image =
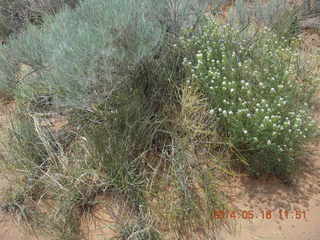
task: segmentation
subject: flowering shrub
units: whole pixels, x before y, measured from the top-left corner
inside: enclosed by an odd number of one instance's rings
[[[311,82],[306,79],[300,80],[299,61],[295,48],[288,45],[287,40],[279,37],[266,28],[258,32],[254,37],[248,38],[248,34],[233,28],[228,25],[220,26],[213,22],[208,21],[203,28],[201,34],[182,39],[183,45],[194,51],[194,56],[184,59],[185,66],[190,69],[191,76],[188,81],[190,85],[196,84],[207,95],[210,106],[210,113],[215,115],[218,121],[220,134],[228,138],[247,160],[250,172],[255,175],[266,174],[274,174],[280,176],[289,176],[295,168],[296,163],[295,158],[301,146],[311,135],[314,129],[314,124],[309,113],[309,104],[312,93]]]

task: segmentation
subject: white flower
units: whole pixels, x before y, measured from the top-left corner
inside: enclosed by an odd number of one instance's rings
[[[210,109],[209,113],[212,114],[214,113],[214,110],[212,109]]]
[[[229,115],[232,115],[234,113],[231,111],[229,111]]]
[[[201,53],[197,53],[199,54],[196,54],[197,58],[202,58],[203,55]]]
[[[246,134],[249,132],[247,130],[243,130],[243,133]]]
[[[271,145],[271,141],[269,139],[267,142],[268,145]]]
[[[226,110],[222,110],[224,111],[222,112],[224,116],[227,116],[227,111]]]

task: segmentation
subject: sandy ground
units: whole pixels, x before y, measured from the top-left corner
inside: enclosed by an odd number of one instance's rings
[[[228,193],[232,205],[237,209],[237,216],[234,220],[236,227],[236,231],[232,233],[222,232],[217,240],[320,240],[320,143],[318,142],[306,146],[307,154],[301,160],[303,168],[296,181],[292,186],[287,186],[277,179],[273,178],[255,180],[245,176],[240,176],[232,178],[228,185]],[[317,54],[320,50],[320,38],[319,34],[312,31],[306,31],[301,35],[304,40],[303,50],[302,54],[309,58],[311,54]],[[315,109],[314,118],[320,126],[320,96],[318,96],[315,102]],[[254,215],[253,219],[245,219],[247,211],[252,211]],[[320,65],[319,61],[315,61],[314,70],[319,72]],[[271,211],[270,219],[266,219],[266,211]],[[286,210],[289,216],[283,215]]]
[[[234,221],[236,224],[235,232],[231,233],[225,232],[221,232],[217,240],[320,240],[320,143],[315,143],[307,146],[308,152],[305,157],[301,159],[304,164],[302,173],[297,178],[298,180],[291,186],[284,185],[282,182],[275,178],[254,180],[244,175],[240,176],[234,177],[227,183],[228,193],[230,197],[230,203],[237,209],[237,217]],[[81,226],[88,240],[110,239],[116,233],[110,228],[114,223],[112,216],[108,215],[106,209],[99,207],[95,211],[95,218],[88,219],[84,219]],[[15,222],[8,216],[0,214],[1,227],[0,230],[0,240],[49,240],[42,237],[38,238],[26,233],[21,226]],[[13,106],[0,107],[0,133],[1,135],[8,124],[8,111]],[[0,178],[0,190],[10,185],[10,182],[6,179]],[[253,219],[247,220],[240,214],[251,211],[255,214]],[[315,119],[320,122],[320,104],[316,108]],[[263,219],[263,211],[265,215],[268,210],[272,212],[270,219]],[[284,211],[288,211],[288,217],[284,216]],[[282,220],[280,214],[280,209],[282,212]]]
[[[230,196],[232,196],[232,204],[238,208],[236,221],[236,232],[231,234],[224,232],[219,236],[218,240],[301,240],[320,240],[320,144],[316,144],[309,148],[314,153],[306,158],[306,164],[304,171],[293,186],[287,186],[276,179],[254,180],[244,176],[234,178],[231,187]],[[253,219],[247,220],[246,215],[247,211],[252,211],[254,215]],[[272,215],[266,220],[266,212],[270,210]],[[287,218],[284,214],[286,210],[288,214]],[[279,212],[282,211],[282,218]]]
[[[285,185],[277,179],[273,178],[254,180],[244,175],[242,176],[233,177],[227,185],[227,193],[230,197],[230,203],[237,209],[236,213],[237,218],[234,220],[236,227],[235,232],[231,233],[225,232],[220,233],[217,240],[320,240],[320,142],[312,144],[307,147],[309,153],[301,159],[304,164],[302,173],[297,178],[298,180],[291,186]],[[96,218],[83,220],[81,226],[86,235],[89,240],[109,239],[116,234],[110,227],[114,222],[111,215],[106,214],[106,210],[99,207],[95,211]],[[38,238],[26,233],[21,226],[12,220],[11,218],[0,213],[0,240],[49,240],[44,238]],[[3,135],[5,129],[8,125],[8,111],[12,109],[12,105],[4,106],[0,105],[0,135]],[[318,51],[320,48],[320,36],[314,33],[305,35],[306,42],[314,47],[311,51]],[[0,177],[0,191],[11,184],[9,181]],[[316,112],[315,117],[320,125],[320,104],[316,108]],[[249,220],[243,218],[248,211],[252,211],[254,218]],[[271,211],[270,219],[266,219],[266,211]],[[288,214],[287,218],[284,214],[286,210]],[[282,219],[279,212],[282,211]]]
[[[10,216],[5,215],[2,213],[0,213],[0,240],[36,240],[36,238],[30,234],[27,234],[21,224],[16,221]],[[9,118],[8,120],[9,112],[14,108],[14,104],[10,104],[2,105],[1,103],[0,110],[0,134],[2,138],[5,136],[5,130],[8,126]],[[0,179],[0,193],[1,191],[0,199],[3,199],[6,187],[10,186],[10,181],[7,177],[7,174],[0,173],[1,174]],[[1,154],[5,154],[5,149],[1,147]]]
[[[107,208],[98,204],[93,211],[93,215],[89,218],[84,217],[81,221],[81,229],[83,232],[84,239],[89,240],[101,240],[110,239],[116,235],[114,228],[115,223],[116,225],[115,217],[118,217],[123,212],[128,213],[129,211],[119,204],[119,202],[110,205],[114,208]],[[46,237],[42,236],[36,236],[30,232],[26,232],[27,228],[23,228],[23,224],[12,217],[0,212],[0,240],[50,240],[50,236]],[[15,103],[3,104],[0,103],[0,135],[2,138],[6,136],[6,130],[9,125],[9,118],[10,112],[15,108]],[[0,172],[0,202],[4,197],[5,190],[10,186],[10,175],[2,172]],[[116,201],[111,197],[107,199],[96,199],[100,201],[111,203]],[[64,124],[60,121],[54,122],[55,127],[59,127],[59,124]],[[0,148],[1,154],[5,154],[6,150],[1,146]]]

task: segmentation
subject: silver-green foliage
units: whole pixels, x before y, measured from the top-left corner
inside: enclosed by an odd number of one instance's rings
[[[16,38],[12,38],[9,44],[1,49],[0,66],[1,88],[14,91],[18,96],[31,100],[35,94],[43,93],[53,95],[57,104],[67,106],[86,108],[100,99],[108,96],[130,77],[130,71],[145,58],[154,55],[164,43],[164,39],[167,32],[176,33],[185,25],[189,26],[193,23],[200,8],[206,0],[199,1],[171,0],[152,1],[148,0],[93,0],[89,1],[82,1],[79,7],[73,10],[67,8],[55,16],[45,16],[44,23],[41,27],[29,25],[25,32]],[[23,78],[15,88],[15,75],[17,64],[28,64],[36,73]]]

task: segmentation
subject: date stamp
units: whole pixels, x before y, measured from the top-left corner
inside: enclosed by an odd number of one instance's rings
[[[281,209],[277,210],[262,210],[258,211],[248,210],[237,210],[233,211],[227,210],[214,210],[211,216],[215,219],[261,219],[270,220],[277,219],[284,220],[288,219],[301,220],[306,220],[306,211],[302,210],[286,210]]]

